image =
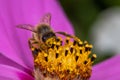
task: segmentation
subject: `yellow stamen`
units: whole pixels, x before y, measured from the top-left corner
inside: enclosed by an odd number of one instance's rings
[[[52,46],[51,47],[47,49],[47,52],[43,50],[40,50],[42,51],[38,53],[37,57],[34,57],[34,61],[35,67],[41,68],[40,69],[40,71],[48,76],[50,76],[54,74],[53,78],[57,76],[60,80],[72,79],[79,78],[84,80],[85,79],[89,79],[91,75],[92,71],[92,66],[93,62],[96,57],[95,53],[94,55],[93,53],[92,57],[88,57],[91,55],[91,51],[92,45],[88,44],[88,42],[87,41],[83,42],[79,39],[77,37],[77,41],[71,41],[70,38],[67,37],[65,41],[64,41],[62,46],[61,44],[62,41],[61,37],[58,41],[54,40],[55,41],[50,43],[52,43]]]

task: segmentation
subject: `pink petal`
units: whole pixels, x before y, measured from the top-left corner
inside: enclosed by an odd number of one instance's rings
[[[27,74],[27,73],[24,72],[16,68],[15,68],[8,66],[0,64],[0,74],[1,72],[0,76],[0,80],[34,80],[32,76]]]
[[[23,71],[31,75],[32,75],[32,70],[30,70],[26,68],[12,60],[11,60],[2,54],[0,52],[0,64],[2,64],[14,67]]]
[[[120,62],[119,64],[120,56],[120,55],[118,55],[105,61],[94,66],[93,68],[93,72],[91,73],[93,73],[91,79],[89,80],[120,80],[120,76],[119,75],[120,71],[119,67],[120,69]]]
[[[25,53],[23,53],[23,51],[21,50],[21,48],[19,48],[19,46],[18,47],[16,42],[16,46],[15,43],[12,42],[12,39],[9,39],[9,37],[7,35],[3,34],[4,32],[0,29],[0,35],[2,38],[0,38],[0,52],[2,55],[4,55],[17,63],[22,65],[22,66],[26,67],[26,65],[23,60],[25,60],[23,59],[24,56],[23,55],[25,55]],[[28,69],[32,70],[32,68],[29,67]],[[0,60],[2,60],[1,58],[3,57],[0,57]],[[32,60],[32,57],[31,57],[31,60]],[[31,55],[31,54],[29,53]],[[31,65],[32,66],[32,64]],[[5,59],[4,59],[5,60]],[[5,62],[5,61],[4,61]]]
[[[71,25],[65,16],[57,1],[57,0],[22,0],[11,0],[13,1],[5,0],[1,0],[0,3],[0,37],[1,35],[0,42],[0,52],[12,60],[16,60],[14,61],[17,62],[17,63],[22,65],[22,66],[30,68],[32,71],[33,65],[33,61],[31,52],[28,47],[28,38],[32,37],[31,36],[31,32],[19,29],[16,29],[16,25],[21,24],[29,24],[36,25],[39,21],[40,17],[46,13],[46,12],[50,12],[51,13],[53,18],[52,19],[52,28],[56,31],[65,31],[71,34],[73,34],[73,31]]]

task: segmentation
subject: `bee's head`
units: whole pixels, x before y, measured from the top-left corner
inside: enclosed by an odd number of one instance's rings
[[[56,37],[55,33],[51,32],[49,32],[45,34],[42,36],[42,41],[46,43],[45,44],[48,46],[51,46],[53,43],[55,39],[56,41]]]

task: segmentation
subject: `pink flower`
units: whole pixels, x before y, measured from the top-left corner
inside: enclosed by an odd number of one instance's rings
[[[60,5],[57,0],[24,0],[11,0],[13,1],[5,0],[1,0],[0,3],[0,45],[0,80],[34,80],[33,76],[32,75],[33,65],[33,61],[32,54],[28,47],[27,48],[28,44],[27,42],[31,35],[29,31],[27,31],[19,29],[16,28],[16,25],[21,24],[29,24],[36,25],[38,22],[41,16],[48,12],[50,12],[52,15],[52,21],[51,25],[54,31],[63,31],[67,32],[71,34],[74,34],[73,30],[71,26],[71,25],[63,12],[62,7],[61,9]],[[90,80],[119,80],[120,78],[119,76],[120,70],[119,71],[120,64],[119,62],[120,56],[118,56],[111,58],[111,59],[99,64],[95,65],[93,68],[92,76]]]

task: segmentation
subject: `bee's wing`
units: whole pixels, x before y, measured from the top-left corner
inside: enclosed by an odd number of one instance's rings
[[[46,14],[41,18],[40,23],[41,24],[46,24],[50,26],[51,24],[51,15],[52,14],[48,13]]]
[[[16,26],[19,28],[24,29],[34,32],[35,32],[34,27],[33,25],[27,24],[21,24]]]

